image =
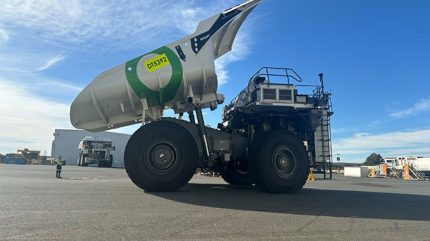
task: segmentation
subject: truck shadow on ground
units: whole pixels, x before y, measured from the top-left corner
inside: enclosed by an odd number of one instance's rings
[[[301,190],[298,194],[288,195],[270,194],[262,192],[254,186],[250,187],[238,187],[220,184],[194,184],[190,183],[183,188],[181,192],[167,193],[151,193],[152,195],[171,200],[188,204],[219,208],[249,211],[255,211],[317,216],[348,217],[380,219],[388,219],[430,221],[430,196],[420,195],[356,191],[330,190],[323,190],[307,188]]]

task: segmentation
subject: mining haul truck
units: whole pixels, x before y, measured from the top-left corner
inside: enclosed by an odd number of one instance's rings
[[[112,144],[112,141],[108,140],[97,139],[97,138],[86,137],[79,143],[78,150],[78,158],[77,165],[82,166],[95,165],[99,167],[112,167],[113,161],[113,156],[111,152],[115,150],[115,148]]]
[[[311,163],[331,162],[329,118],[332,113],[330,109],[330,94],[324,91],[323,82],[314,88],[312,93],[305,94],[298,91],[310,86],[300,85],[301,79],[293,70],[286,68],[263,68],[251,77],[247,85],[232,102],[224,108],[222,121],[216,129],[205,126],[202,109],[207,108],[213,110],[224,101],[224,95],[217,93],[217,76],[215,70],[214,60],[231,50],[234,39],[242,23],[260,1],[250,0],[222,12],[199,23],[195,32],[190,35],[145,54],[100,74],[77,97],[71,105],[70,112],[71,123],[74,127],[94,131],[101,131],[138,123],[143,123],[141,127],[132,135],[127,144],[124,156],[125,169],[131,180],[139,187],[147,191],[174,191],[187,184],[197,169],[219,172],[225,181],[233,185],[256,185],[265,191],[275,193],[294,193],[300,190],[306,182]],[[178,118],[163,117],[164,109],[173,109]],[[188,115],[188,120],[184,120],[183,114]]]

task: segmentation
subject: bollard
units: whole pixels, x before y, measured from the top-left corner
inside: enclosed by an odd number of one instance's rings
[[[403,180],[410,180],[409,167],[407,163],[405,164],[404,165],[403,173],[402,177],[403,175]]]
[[[387,175],[387,163],[386,165],[385,163],[381,165],[381,175],[386,177]]]
[[[375,177],[375,168],[371,168],[370,172],[369,177]]]
[[[310,181],[315,181],[315,176],[313,172],[313,168],[310,168],[309,174],[307,180]]]

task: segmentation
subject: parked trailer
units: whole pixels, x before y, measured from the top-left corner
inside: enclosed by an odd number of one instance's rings
[[[420,172],[429,177],[430,177],[430,158],[420,157],[414,156],[411,156],[407,157],[399,157],[397,160],[397,164],[399,165],[403,165],[407,163],[408,165],[413,167],[415,170]]]
[[[420,172],[429,177],[430,177],[430,158],[413,156],[408,156],[410,157],[390,157],[384,158],[383,162],[387,164],[388,167],[392,167],[400,170],[403,169],[404,165],[407,164],[415,169],[415,170]]]
[[[7,153],[4,159],[4,163],[7,164],[16,164],[23,165],[27,164],[27,160],[25,159],[24,155],[15,153],[9,153],[8,155]]]

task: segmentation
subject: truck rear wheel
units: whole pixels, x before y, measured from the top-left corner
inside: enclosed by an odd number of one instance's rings
[[[85,159],[89,156],[86,154],[82,156],[81,162],[81,166],[89,166],[87,165],[89,164],[85,163]]]
[[[249,173],[248,170],[243,170],[243,168],[234,166],[233,163],[229,165],[227,165],[219,170],[220,173],[225,182],[226,182],[232,185],[241,185],[246,186],[254,184]]]
[[[142,127],[133,134],[127,144],[125,152],[125,168],[129,177],[139,187],[147,191],[174,191],[187,184],[192,177],[196,169],[198,156],[195,143],[191,135],[182,127],[176,124],[165,121],[155,121]]]
[[[295,193],[299,191],[306,182],[309,171],[309,159],[302,141],[293,134],[286,131],[273,131],[256,138],[252,150],[250,157],[250,169],[251,175],[256,185],[266,192],[275,193]]]
[[[112,168],[113,164],[113,156],[111,153],[109,156],[109,160],[107,166],[107,167]]]

